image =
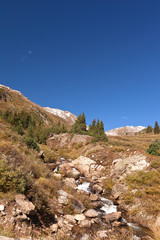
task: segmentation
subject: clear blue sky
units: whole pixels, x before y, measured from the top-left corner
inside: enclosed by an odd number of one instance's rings
[[[160,0],[153,0],[53,0],[0,0],[0,83],[20,91],[32,101],[42,106],[47,106],[64,110],[68,110],[77,115],[82,112],[86,114],[88,124],[92,121],[94,117],[102,119],[105,125],[105,131],[116,127],[130,125],[142,125],[146,126],[160,120],[160,101],[159,97],[160,87]]]

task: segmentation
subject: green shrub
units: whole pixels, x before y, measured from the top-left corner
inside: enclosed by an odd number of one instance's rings
[[[0,159],[0,191],[6,193],[4,192],[13,191],[20,193],[24,193],[26,189],[27,183],[25,176],[24,176],[21,168],[20,167],[16,169],[11,165],[8,165],[8,163],[5,159],[1,158]]]
[[[38,151],[39,149],[39,147],[34,139],[28,136],[25,136],[23,139],[24,141],[29,147]]]
[[[156,160],[155,160],[151,162],[150,165],[151,167],[156,169],[159,168],[160,168],[160,161]]]
[[[152,155],[156,155],[159,156],[160,154],[160,142],[157,138],[152,144],[150,144],[148,149],[146,150],[147,152],[148,153]]]

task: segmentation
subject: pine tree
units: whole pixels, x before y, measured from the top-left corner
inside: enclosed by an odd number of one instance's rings
[[[148,125],[147,130],[146,128],[146,133],[151,133],[153,130],[152,126]]]
[[[94,136],[96,125],[96,120],[95,119],[91,122],[93,123],[89,125],[88,134],[92,136]]]
[[[160,133],[160,129],[157,121],[155,123],[154,130],[154,134],[159,134]]]
[[[73,133],[82,134],[86,134],[87,133],[86,128],[86,122],[84,112],[82,115],[80,114],[77,119],[75,123],[72,127],[71,132]]]
[[[96,124],[95,118],[92,123],[92,125],[90,125],[89,130],[89,134],[92,136],[94,136],[93,142],[102,141],[108,141],[108,139],[104,131],[104,126],[103,121],[99,121],[99,119],[98,119]]]

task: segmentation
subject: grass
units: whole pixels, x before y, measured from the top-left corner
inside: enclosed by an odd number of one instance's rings
[[[143,171],[139,171],[131,175],[126,177],[126,182],[129,187],[129,189],[127,193],[123,196],[123,199],[126,204],[132,204],[134,203],[136,198],[141,202],[142,206],[148,214],[157,215],[160,211],[160,172],[158,171],[152,170],[150,171],[145,172]],[[135,194],[131,190],[136,190]]]

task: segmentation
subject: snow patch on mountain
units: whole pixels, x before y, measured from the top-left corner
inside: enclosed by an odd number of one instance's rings
[[[70,125],[73,125],[75,122],[77,118],[75,115],[67,111],[59,110],[61,109],[56,109],[48,107],[44,107],[44,108],[46,111],[51,113],[52,114],[64,119],[68,121]]]
[[[107,134],[105,135],[112,136],[116,136],[129,135],[133,135],[138,132],[142,131],[142,130],[146,128],[143,126],[135,126],[137,127],[131,126],[125,126],[127,127],[122,127],[113,129],[105,132]]]

